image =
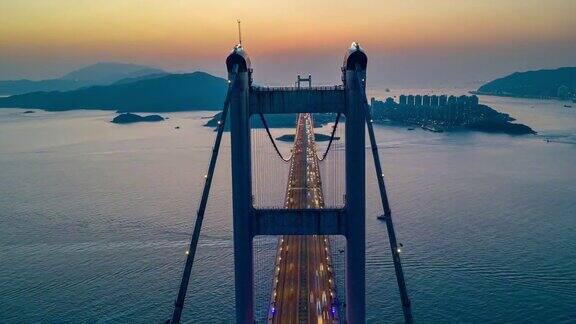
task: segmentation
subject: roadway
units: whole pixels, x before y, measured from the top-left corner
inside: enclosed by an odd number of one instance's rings
[[[276,260],[275,275],[268,319],[268,323],[339,323],[339,315],[337,310],[335,280],[331,264],[330,243],[327,236],[319,235],[284,235],[279,238]],[[299,114],[297,120],[296,134],[293,149],[293,156],[291,160],[284,207],[290,209],[317,208],[324,208],[324,198],[322,192],[322,186],[314,137],[313,121],[311,114]]]

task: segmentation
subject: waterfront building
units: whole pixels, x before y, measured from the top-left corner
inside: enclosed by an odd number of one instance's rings
[[[400,95],[399,98],[399,104],[402,105],[406,105],[407,103],[407,99],[406,95]]]
[[[448,97],[448,103],[445,116],[444,118],[446,119],[449,125],[452,125],[455,119],[456,114],[457,102],[457,98],[453,95],[452,95]]]
[[[422,102],[423,106],[430,106],[431,100],[430,96],[428,95],[424,95],[422,98]]]
[[[416,95],[414,98],[414,104],[417,106],[421,106],[422,104],[422,96],[420,95]]]
[[[408,95],[407,98],[407,105],[410,106],[414,106],[414,96],[412,95]]]
[[[447,96],[445,95],[441,95],[439,98],[439,106],[446,106],[447,104]]]
[[[466,95],[462,95],[457,98],[457,106],[460,107],[464,107],[468,105],[468,97]]]

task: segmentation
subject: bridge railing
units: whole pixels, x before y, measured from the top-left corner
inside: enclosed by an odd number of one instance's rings
[[[342,85],[327,85],[323,86],[306,87],[284,86],[252,86],[252,90],[259,91],[301,91],[305,90],[324,91],[343,90],[344,89]]]

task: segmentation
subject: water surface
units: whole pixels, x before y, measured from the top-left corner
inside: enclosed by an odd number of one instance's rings
[[[169,113],[167,122],[117,125],[108,122],[114,113],[105,111],[38,112],[24,115],[21,109],[0,109],[0,319],[1,323],[44,322],[159,322],[168,318],[176,294],[187,245],[215,132],[202,126],[210,112]],[[562,108],[563,102],[481,96],[481,102],[513,116],[537,130],[539,135],[518,137],[470,132],[432,134],[420,129],[410,131],[403,127],[377,126],[376,131],[398,236],[404,245],[403,260],[415,317],[419,323],[567,323],[576,318],[576,147],[576,109]],[[183,319],[192,322],[232,322],[234,317],[233,274],[231,228],[229,138],[225,136]],[[370,322],[402,322],[402,316],[384,225],[375,219],[381,208],[370,155],[366,155],[369,178],[367,192],[367,311]],[[271,279],[257,273],[257,278],[264,286]]]

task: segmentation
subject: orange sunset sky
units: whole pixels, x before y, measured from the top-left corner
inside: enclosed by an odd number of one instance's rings
[[[110,0],[91,1],[83,0],[0,0],[0,79],[28,78],[33,79],[57,77],[70,70],[101,61],[116,61],[146,64],[174,71],[202,70],[219,75],[224,75],[224,58],[237,40],[236,18],[242,20],[243,42],[252,58],[256,81],[277,84],[292,83],[296,73],[311,74],[320,82],[337,82],[342,55],[352,41],[358,41],[369,53],[369,77],[375,84],[445,84],[483,80],[520,70],[576,65],[576,0],[448,1],[399,0],[311,1],[260,1]]]

